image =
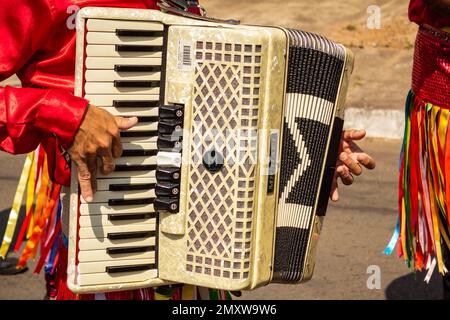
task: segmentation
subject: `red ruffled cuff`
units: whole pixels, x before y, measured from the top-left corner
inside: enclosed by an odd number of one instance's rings
[[[66,150],[70,147],[77,132],[84,118],[89,102],[85,99],[73,95],[64,90],[51,89],[43,100],[36,117],[35,126],[45,132],[54,134],[57,137],[60,144]]]

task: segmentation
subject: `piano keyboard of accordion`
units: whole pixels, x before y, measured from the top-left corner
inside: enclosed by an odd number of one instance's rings
[[[353,62],[352,54],[342,46],[310,33],[279,28],[219,24],[147,10],[95,8],[84,8],[78,14],[76,93],[115,115],[140,117],[139,125],[121,134],[124,152],[111,175],[98,177],[98,191],[88,205],[79,194],[75,168],[72,175],[68,283],[72,291],[80,293],[129,289],[162,285],[177,282],[231,290],[252,289],[272,282],[297,283],[309,279],[313,272],[315,249],[327,205],[343,122],[344,102]]]

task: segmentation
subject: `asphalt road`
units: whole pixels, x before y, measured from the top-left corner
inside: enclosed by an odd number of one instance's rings
[[[243,294],[243,299],[440,299],[442,295],[441,281],[437,273],[433,276],[429,284],[423,283],[424,275],[411,273],[400,259],[395,256],[387,257],[382,252],[392,234],[396,219],[396,199],[397,161],[400,145],[399,141],[371,140],[363,141],[363,147],[377,159],[377,169],[366,173],[358,179],[352,187],[341,187],[341,201],[337,204],[331,204],[329,208],[319,243],[315,273],[311,281],[298,285],[271,285]],[[14,276],[0,276],[0,299],[41,299],[44,295],[44,283],[42,275],[33,275],[31,270],[26,273]],[[4,221],[13,196],[24,158],[23,156],[13,157],[0,152],[0,221]],[[368,289],[367,282],[372,273],[367,273],[374,268],[380,270],[380,288]],[[1,234],[5,222],[1,222],[0,229]]]

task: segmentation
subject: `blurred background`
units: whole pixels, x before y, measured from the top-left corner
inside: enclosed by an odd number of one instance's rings
[[[369,136],[360,145],[377,160],[377,168],[358,177],[353,187],[340,187],[341,200],[336,204],[330,204],[318,247],[315,273],[311,281],[300,285],[272,285],[250,292],[244,292],[242,299],[440,299],[442,295],[441,280],[435,272],[428,285],[423,280],[426,275],[419,273],[413,274],[396,255],[389,257],[381,254],[393,232],[396,221],[397,165],[403,127],[403,113],[404,103],[410,84],[414,41],[417,27],[407,20],[408,0],[387,0],[383,1],[351,0],[340,1],[328,0],[309,1],[291,0],[278,1],[262,0],[202,0],[202,4],[207,10],[209,15],[220,18],[233,18],[249,24],[284,26],[318,33],[347,46],[355,53],[355,68],[348,94],[346,120],[346,127],[367,129]],[[0,299],[42,299],[45,293],[43,275],[34,275],[30,271],[13,276],[0,276]],[[23,162],[24,156],[14,157],[0,152],[0,236],[4,231],[7,217]],[[11,78],[2,84],[20,85],[16,78]],[[379,283],[373,281],[373,270],[379,270]],[[380,25],[373,26],[374,16],[378,11]]]

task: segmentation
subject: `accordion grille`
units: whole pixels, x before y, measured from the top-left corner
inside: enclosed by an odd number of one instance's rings
[[[257,158],[257,133],[260,90],[261,46],[255,45],[234,44],[207,42],[197,42],[195,56],[197,60],[195,75],[191,139],[191,156],[189,189],[190,195],[188,210],[186,271],[203,274],[208,276],[235,279],[245,279],[249,278],[251,250],[254,189]],[[220,171],[213,174],[204,167],[202,160],[205,152],[212,149],[223,155],[224,165]]]

